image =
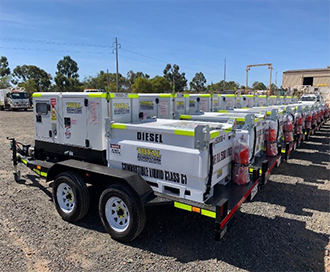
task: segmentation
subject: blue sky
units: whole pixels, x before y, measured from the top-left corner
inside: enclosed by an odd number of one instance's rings
[[[152,76],[162,75],[166,63],[178,64],[181,72],[185,72],[189,82],[196,72],[203,72],[208,83],[221,81],[224,76],[224,59],[227,59],[226,80],[234,80],[245,86],[245,69],[247,64],[272,63],[274,67],[273,82],[280,86],[283,71],[292,69],[323,68],[330,65],[330,43],[329,0],[247,0],[243,1],[233,0],[193,1],[184,0],[168,1],[151,0],[147,1],[132,0],[128,1],[66,0],[27,0],[23,1],[0,0],[0,55],[7,56],[11,70],[20,64],[37,65],[54,76],[57,62],[66,55],[70,55],[78,64],[80,77],[94,76],[101,70],[115,71],[115,57],[111,48],[116,36],[121,46],[119,53],[119,72],[125,75],[129,70],[146,72]],[[269,79],[269,70],[265,67],[255,67],[249,73],[249,86],[254,81],[261,81],[268,85]]]

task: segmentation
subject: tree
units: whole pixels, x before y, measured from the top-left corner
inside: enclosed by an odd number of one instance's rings
[[[6,57],[5,56],[1,56],[0,61],[0,77],[10,76],[8,75],[10,75],[10,70],[8,61]]]
[[[76,91],[80,89],[79,86],[80,84],[78,79],[79,77],[78,71],[79,69],[77,63],[69,56],[65,56],[63,59],[58,62],[57,66],[57,70],[55,78],[56,86],[60,91],[65,92]]]
[[[150,80],[152,88],[152,92],[155,93],[167,93],[171,92],[171,86],[169,82],[163,77],[159,76],[155,76],[154,78]]]
[[[3,89],[11,87],[10,80],[11,82],[11,78],[9,75],[7,76],[0,77],[0,89]]]
[[[132,84],[132,89],[134,93],[152,93],[152,85],[150,80],[146,78],[138,77],[140,78],[136,78],[136,79],[133,85]]]
[[[226,82],[228,81],[221,80],[220,82],[213,84],[212,84],[208,86],[208,90],[212,90],[215,93],[219,93],[225,90],[233,90],[235,91],[240,88],[238,87],[240,86],[239,83],[235,82],[236,81],[232,81]]]
[[[131,92],[132,90],[131,86],[134,84],[136,78],[142,77],[143,78],[149,79],[150,77],[149,75],[144,73],[140,71],[136,72],[136,73],[131,70],[127,73],[127,75],[126,80],[124,84],[127,89]]]
[[[256,81],[252,84],[252,89],[255,90],[267,90],[267,88],[264,83]]]
[[[206,91],[206,85],[205,87],[206,81],[204,74],[201,72],[197,73],[196,73],[194,77],[193,77],[191,82],[190,83],[190,90],[193,92],[201,93]]]
[[[271,93],[272,95],[276,95],[278,90],[279,90],[277,86],[273,83],[271,85]]]
[[[42,92],[49,91],[51,85],[51,81],[52,79],[51,75],[42,69],[34,65],[21,65],[23,66],[18,66],[13,70],[12,77],[12,83],[21,87],[25,87],[27,92],[31,95],[34,92]]]
[[[164,73],[164,77],[171,85],[172,90],[174,89],[175,92],[182,92],[187,85],[187,80],[185,77],[185,73],[180,73],[179,70],[180,69],[178,65],[174,64],[172,68],[171,64],[167,64],[163,72]]]
[[[101,70],[95,77],[90,76],[84,79],[82,83],[83,89],[91,89],[89,88],[98,89],[106,89],[109,80],[109,88],[110,92],[116,92],[116,75],[115,73],[111,73],[107,74],[107,73]],[[124,88],[125,83],[126,79],[120,74],[119,75],[119,87],[120,91],[125,91]]]

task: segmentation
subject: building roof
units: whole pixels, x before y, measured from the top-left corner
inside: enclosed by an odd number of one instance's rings
[[[285,71],[282,73],[289,73],[304,72],[330,72],[330,66],[329,66],[325,68],[318,68],[310,69],[306,69],[290,70]]]

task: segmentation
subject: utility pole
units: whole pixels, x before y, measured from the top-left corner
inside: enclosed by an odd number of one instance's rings
[[[277,87],[277,72],[276,70],[275,77],[275,84]]]
[[[223,92],[225,89],[226,75],[226,58],[225,56],[224,63],[224,79]]]
[[[226,81],[226,57],[224,60],[224,81]]]
[[[114,45],[115,43],[115,49],[112,50],[115,51],[116,51],[116,92],[119,92],[119,79],[118,64],[118,47],[121,48],[121,46],[122,45],[118,44],[117,37],[115,39]]]

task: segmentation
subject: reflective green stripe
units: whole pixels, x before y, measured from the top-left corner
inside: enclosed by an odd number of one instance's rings
[[[189,94],[184,94],[183,97],[189,97]]]
[[[42,94],[40,93],[33,93],[32,97],[42,97]]]
[[[254,95],[244,95],[247,97],[254,97]]]
[[[159,97],[172,97],[172,94],[159,94]]]
[[[284,153],[287,151],[284,149],[282,149],[281,152]]]
[[[211,94],[200,94],[200,97],[211,97]]]
[[[251,109],[248,107],[242,107],[242,109]]]
[[[219,137],[220,133],[219,131],[215,131],[211,132],[211,137],[210,135],[211,139],[218,137]]]
[[[230,126],[230,128],[226,128],[225,131],[225,132],[229,132],[233,130],[232,129]]]
[[[219,113],[228,113],[230,111],[226,110],[218,110]]]
[[[192,211],[192,206],[185,204],[180,203],[178,202],[174,202],[174,207],[188,211]]]
[[[46,177],[47,177],[47,173],[45,172],[40,171],[36,169],[33,169],[34,172],[41,176]]]
[[[180,119],[192,119],[192,116],[190,115],[180,115]]]
[[[237,118],[239,117],[235,118],[237,122],[245,122],[245,118]]]
[[[36,169],[33,169],[33,171],[40,175],[40,171]]]
[[[214,218],[216,218],[216,213],[215,212],[202,209],[201,208],[201,213],[202,215]]]
[[[253,173],[254,168],[253,170],[253,168],[249,168],[249,172],[252,173]],[[262,174],[262,169],[259,169],[259,174]]]
[[[106,98],[107,96],[107,94],[105,93],[89,93],[88,96],[90,98]]]
[[[232,94],[226,94],[228,95],[224,95],[222,96],[229,97],[236,97],[236,95]],[[221,96],[221,95],[220,94],[220,96]]]
[[[268,96],[264,95],[260,95],[256,97],[265,98]]]
[[[27,160],[23,159],[21,159],[22,162],[27,165]]]
[[[139,98],[139,95],[137,94],[128,94],[128,98],[137,99]]]
[[[116,129],[121,129],[125,130],[126,129],[126,125],[122,124],[111,124],[111,128]]]
[[[185,136],[194,137],[194,131],[178,130],[174,130],[174,134],[177,135]]]

